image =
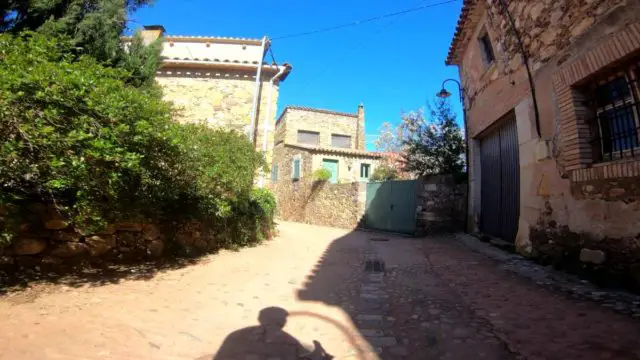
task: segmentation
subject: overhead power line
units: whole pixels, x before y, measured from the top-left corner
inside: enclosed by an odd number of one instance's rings
[[[460,1],[458,0],[448,0],[440,2],[422,5],[417,7],[404,10],[392,13],[385,14],[365,19],[339,25],[304,32],[296,33],[274,37],[273,40],[278,40],[298,37],[331,31],[353,26],[356,26],[367,23],[381,20],[402,15],[409,13],[418,11]]]

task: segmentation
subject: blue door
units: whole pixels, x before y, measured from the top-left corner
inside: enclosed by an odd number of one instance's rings
[[[331,178],[328,180],[332,183],[337,183],[338,179],[338,160],[324,159],[323,160],[323,167],[331,172]]]
[[[416,180],[408,181],[396,181],[376,182],[367,184],[367,196],[365,218],[365,225],[367,228],[392,232],[410,234],[414,234],[416,229],[416,217],[417,193],[419,182]]]

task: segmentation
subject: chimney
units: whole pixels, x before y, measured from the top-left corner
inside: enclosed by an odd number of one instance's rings
[[[365,126],[365,117],[364,106],[362,102],[358,107],[357,114],[357,121],[356,144],[356,150],[365,150],[365,136],[364,132]]]
[[[166,29],[161,25],[144,25],[141,34],[145,45],[148,45],[164,35]]]

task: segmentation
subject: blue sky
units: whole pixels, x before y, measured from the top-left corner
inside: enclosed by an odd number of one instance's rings
[[[347,112],[355,112],[360,101],[365,104],[368,150],[374,150],[371,141],[384,121],[399,123],[401,111],[410,111],[424,106],[427,100],[431,101],[445,78],[457,78],[457,68],[444,66],[444,62],[455,28],[462,0],[377,21],[317,34],[273,41],[272,48],[278,63],[289,62],[293,67],[293,72],[281,85],[277,114],[287,105],[309,106]],[[132,29],[147,24],[164,24],[168,34],[259,38],[266,35],[271,38],[329,27],[429,4],[442,2],[443,0],[327,0],[321,1],[291,0],[222,2],[207,0],[157,0],[154,5],[138,10],[132,17]],[[461,109],[456,97],[451,97],[454,108],[459,115]],[[452,93],[456,89],[448,87]]]

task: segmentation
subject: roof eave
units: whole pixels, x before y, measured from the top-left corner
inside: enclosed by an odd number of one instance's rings
[[[232,62],[219,62],[195,60],[182,60],[166,59],[162,61],[160,68],[162,68],[171,66],[189,68],[222,68],[227,69],[250,70],[256,70],[259,64],[247,64]],[[280,69],[278,65],[263,64],[261,69],[268,71],[276,72]]]
[[[465,31],[470,24],[470,16],[471,14],[478,4],[478,0],[464,0],[460,15],[457,23],[456,28],[449,50],[445,63],[447,65],[460,65],[460,51],[461,43],[464,39],[464,35]]]

